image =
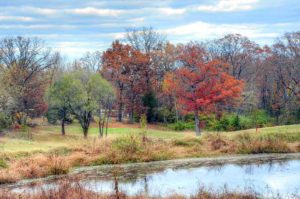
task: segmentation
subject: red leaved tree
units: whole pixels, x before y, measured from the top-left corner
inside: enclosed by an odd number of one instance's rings
[[[165,84],[166,90],[173,91],[182,110],[187,113],[193,113],[195,118],[195,127],[196,135],[200,135],[200,125],[199,114],[203,113],[221,111],[218,109],[227,104],[233,104],[235,100],[240,97],[243,87],[243,82],[226,73],[227,65],[217,60],[209,60],[204,49],[198,44],[191,43],[183,47],[180,55],[178,59],[183,65],[173,73],[173,78],[165,78]]]
[[[138,50],[134,49],[129,45],[123,44],[118,41],[112,42],[112,47],[103,53],[102,58],[102,73],[104,77],[114,85],[117,91],[118,117],[118,121],[122,121],[122,114],[125,109],[130,115],[130,119],[133,123],[133,116],[136,111],[140,112],[143,108],[142,101],[142,97],[146,89],[146,81],[145,79],[147,70],[147,66],[149,63],[149,57]]]

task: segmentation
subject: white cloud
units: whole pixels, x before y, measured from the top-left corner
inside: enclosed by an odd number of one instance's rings
[[[33,13],[43,15],[54,15],[58,14],[59,10],[55,9],[46,8],[34,7],[23,7],[25,8],[21,8],[25,11],[29,13]]]
[[[123,33],[114,33],[110,35],[112,36],[114,40],[120,40],[125,38],[126,34],[125,32]]]
[[[34,19],[30,17],[20,16],[0,16],[0,21],[19,21],[26,22],[33,21]]]
[[[197,10],[201,11],[212,12],[228,12],[241,11],[250,10],[254,9],[254,6],[260,1],[258,0],[219,0],[216,4],[210,5],[203,5],[198,7]]]
[[[128,20],[128,21],[136,23],[142,23],[146,20],[145,19],[144,17],[139,17],[137,18],[133,18]]]
[[[83,8],[80,8],[64,10],[68,13],[80,15],[86,15],[103,16],[118,16],[126,12],[125,10],[106,9],[101,9],[92,7],[87,7]]]
[[[92,52],[98,50],[102,51],[103,50],[106,48],[107,48],[107,44],[99,42],[83,42],[85,41],[79,42],[68,41],[64,42],[58,42],[52,43],[53,49],[53,50],[58,51],[64,56],[66,55],[70,57],[71,59],[78,58],[82,57],[87,51]]]
[[[242,35],[246,36],[260,43],[265,43],[279,36],[293,27],[293,28],[298,27],[300,28],[300,23],[290,23],[280,24],[282,23],[274,24],[215,24],[207,23],[200,21],[184,25],[164,30],[161,30],[161,32],[165,33],[174,38],[179,42],[187,42],[191,40],[199,40],[212,39],[219,38],[227,34],[231,34],[238,33]]]
[[[186,11],[186,9],[182,8],[183,9],[178,9],[166,7],[164,8],[158,8],[158,11],[162,13],[162,14],[169,15],[181,15],[185,13]]]

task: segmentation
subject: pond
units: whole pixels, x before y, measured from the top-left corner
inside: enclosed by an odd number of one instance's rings
[[[153,196],[168,196],[176,193],[187,197],[197,193],[200,188],[216,192],[221,192],[225,190],[237,192],[251,191],[267,197],[272,195],[279,194],[283,197],[288,197],[300,193],[300,159],[292,157],[267,155],[265,156],[240,156],[232,158],[227,157],[221,158],[211,158],[171,161],[137,164],[114,166],[79,169],[75,171],[76,175],[81,175],[80,183],[85,189],[96,192],[103,193],[112,193],[117,189],[129,195],[146,194]],[[18,187],[13,190],[20,192],[30,188]],[[53,188],[55,181],[46,185]]]

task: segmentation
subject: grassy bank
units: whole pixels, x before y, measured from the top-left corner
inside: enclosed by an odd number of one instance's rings
[[[148,129],[146,137],[142,137],[140,128],[127,127],[109,128],[109,137],[101,139],[97,138],[97,128],[92,128],[90,132],[90,136],[88,140],[83,139],[78,125],[67,126],[67,135],[64,137],[60,135],[58,126],[40,126],[25,132],[12,132],[1,138],[0,169],[0,183],[4,183],[15,182],[21,179],[43,177],[51,175],[56,175],[68,173],[72,168],[81,166],[124,163],[154,161],[180,158],[203,157],[230,154],[282,153],[295,152],[300,152],[300,125],[295,125],[266,128],[260,129],[257,133],[254,129],[243,131],[232,132],[226,133],[204,132],[201,137],[195,137],[193,132],[178,132],[166,130],[159,127],[155,127]]]

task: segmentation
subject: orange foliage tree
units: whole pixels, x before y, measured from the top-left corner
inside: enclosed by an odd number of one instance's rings
[[[200,123],[199,114],[204,113],[220,111],[220,107],[227,104],[233,104],[235,100],[240,97],[243,87],[243,82],[226,73],[227,65],[217,60],[210,60],[207,58],[205,50],[198,44],[191,43],[181,49],[182,51],[178,58],[182,66],[171,75],[167,75],[164,81],[165,89],[172,93],[176,96],[178,104],[180,104],[181,109],[186,113],[193,113],[195,118],[195,127],[196,135],[200,135]]]
[[[122,121],[122,114],[123,110],[127,110],[130,115],[131,122],[133,122],[134,111],[141,111],[143,107],[142,102],[142,97],[146,89],[146,81],[145,79],[147,70],[147,66],[149,62],[149,57],[138,50],[133,49],[130,45],[123,44],[118,41],[112,42],[112,47],[103,53],[102,58],[102,71],[103,76],[111,82],[116,87],[117,93],[118,115],[118,121]]]

